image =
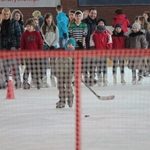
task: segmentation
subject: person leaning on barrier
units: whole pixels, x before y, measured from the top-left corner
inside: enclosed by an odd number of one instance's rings
[[[120,50],[121,49],[125,49],[126,44],[127,36],[125,36],[124,31],[122,29],[122,25],[120,24],[116,24],[114,28],[114,30],[112,36],[112,41],[113,45],[112,49]],[[121,78],[121,82],[124,86],[126,83],[124,77],[125,74],[124,69],[124,58],[121,58],[117,57],[119,58],[114,58],[113,61],[113,71],[112,69],[113,77],[113,82],[115,86],[117,83],[117,67],[119,63]]]
[[[34,20],[31,18],[27,19],[27,20],[25,24],[26,28],[26,30],[22,35],[20,43],[21,50],[31,50],[37,52],[35,51],[42,50],[43,48],[43,43],[42,38],[39,32],[35,30],[34,29],[35,23],[34,25]],[[23,76],[23,89],[30,89],[30,84],[28,83],[29,73],[31,72],[32,77],[36,80],[37,88],[38,89],[42,88],[41,87],[41,81],[43,77],[45,67],[44,69],[43,64],[43,59],[37,58],[27,58],[25,62],[26,62],[26,67]]]
[[[13,19],[11,16],[11,12],[9,8],[4,8],[2,11],[2,20],[1,33],[2,49],[5,50],[10,50],[17,51],[20,47],[21,29],[19,24],[17,20]],[[10,74],[9,70],[11,70],[15,81],[15,88],[21,88],[21,80],[19,68],[19,64],[18,60],[14,59],[6,59],[4,61],[3,59],[4,71],[5,81],[7,85],[8,83],[8,82]]]
[[[96,30],[94,30],[91,36],[90,41],[90,46],[93,47],[98,50],[101,50],[106,49],[104,50],[112,49],[112,38],[110,33],[106,28],[104,25],[101,25],[101,21],[98,21],[98,24]],[[96,64],[95,62],[98,72],[97,70],[98,74],[98,84],[100,87],[103,83],[103,86],[107,86],[108,81],[107,80],[107,58],[103,57],[105,58],[96,58]]]
[[[97,12],[96,8],[90,8],[88,15],[85,19],[82,20],[82,22],[87,24],[87,30],[88,30],[86,38],[86,50],[90,50],[91,49],[90,44],[90,37],[94,30],[96,29],[97,23],[96,16],[97,18]],[[85,71],[84,72],[84,76],[85,80],[87,80],[86,84],[87,83],[90,87],[91,86],[97,82],[94,77],[95,62],[94,64],[93,59],[94,58],[83,58],[84,67],[83,67]]]
[[[138,23],[134,23],[132,26],[132,30],[127,39],[126,46],[126,48],[135,49],[137,49],[138,52],[138,49],[147,49],[148,45],[148,43],[146,39],[145,35],[141,30],[141,25]],[[132,83],[133,85],[137,84],[141,84],[142,83],[143,75],[143,71],[145,67],[145,63],[144,58],[134,57],[135,58],[130,58],[128,63],[128,67],[132,70]],[[136,70],[138,70],[138,74],[137,76],[136,74]],[[137,78],[138,75],[138,79]]]

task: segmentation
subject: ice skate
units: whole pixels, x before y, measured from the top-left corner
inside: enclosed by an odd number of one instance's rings
[[[98,75],[98,83],[97,81],[98,85],[98,86],[102,86],[102,75]]]
[[[39,89],[43,86],[42,85],[41,79],[37,79],[37,89]]]
[[[22,83],[21,82],[19,83],[15,83],[15,85],[14,85],[16,89],[20,89],[22,87]]]
[[[107,79],[107,75],[105,74],[103,78],[103,86],[107,86],[108,83]]]
[[[30,85],[27,81],[23,81],[23,89],[30,89]]]
[[[45,75],[42,79],[41,86],[43,88],[48,88],[49,86],[49,84],[47,82],[47,77]]]
[[[72,98],[68,98],[67,103],[70,108],[73,106],[73,96]]]
[[[133,76],[132,79],[132,84],[135,85],[136,85],[136,76]]]
[[[56,83],[54,75],[51,75],[50,78],[51,82],[51,86],[54,87],[56,87]]]
[[[36,79],[31,79],[30,86],[32,88],[37,88],[37,84],[35,80]]]
[[[113,76],[113,84],[116,85],[117,83],[117,77],[115,73]]]
[[[124,79],[124,74],[121,74],[121,81],[122,85],[125,85],[126,83]]]
[[[64,108],[65,106],[65,101],[58,101],[56,104],[56,108]]]
[[[69,100],[68,102],[68,106],[71,108],[73,105],[73,100]]]
[[[144,78],[140,75],[138,79],[137,84],[142,84],[142,79]]]

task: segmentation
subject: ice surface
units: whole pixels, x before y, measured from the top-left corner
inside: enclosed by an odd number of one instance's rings
[[[118,84],[113,86],[112,68],[108,68],[108,87],[103,87],[93,86],[92,89],[99,95],[115,95],[115,99],[110,101],[104,101],[98,100],[82,83],[82,101],[81,106],[82,110],[81,115],[82,123],[81,121],[82,129],[81,135],[82,143],[82,150],[146,150],[150,149],[150,77],[144,77],[142,85],[132,85],[131,80],[131,70],[125,67],[125,79],[127,83],[126,85],[121,85],[119,67],[117,76],[118,80]],[[57,109],[55,104],[58,100],[58,92],[56,87],[38,89],[34,88],[27,90],[20,89],[14,90],[15,94],[15,100],[6,100],[6,90],[0,90],[0,150],[75,150],[75,104],[72,109],[67,106],[62,109]],[[50,85],[50,79],[49,70],[48,71],[48,81]],[[89,115],[89,117],[85,117],[85,115]]]

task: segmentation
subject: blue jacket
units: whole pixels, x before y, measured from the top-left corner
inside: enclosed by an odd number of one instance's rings
[[[56,17],[57,25],[59,32],[59,37],[63,37],[63,33],[66,33],[68,37],[68,26],[69,20],[65,13],[64,12],[60,12]]]
[[[16,49],[20,48],[21,31],[21,30],[20,26],[18,22],[19,21],[17,21],[13,19],[11,20],[10,20],[8,28],[8,30],[6,29],[5,24],[5,20],[3,20],[1,28],[1,36],[2,40],[1,38],[2,44],[2,49],[10,49],[9,46],[8,38],[9,40],[10,38],[13,45],[12,47],[15,47]]]

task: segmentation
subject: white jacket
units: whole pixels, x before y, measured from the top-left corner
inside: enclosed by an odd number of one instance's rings
[[[44,36],[42,29],[41,32],[42,36],[45,43],[49,46],[54,46],[58,45],[59,39],[59,33],[57,25],[56,28],[56,32],[54,32],[48,29],[48,25],[46,29],[46,33]]]

